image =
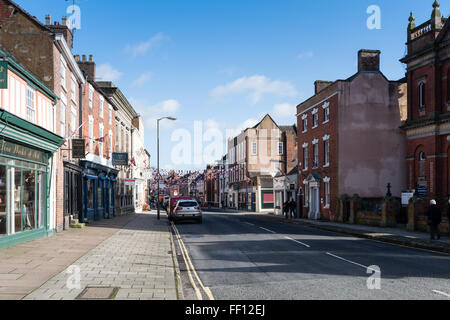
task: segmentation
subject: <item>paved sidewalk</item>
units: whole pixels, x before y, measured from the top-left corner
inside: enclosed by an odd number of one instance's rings
[[[171,237],[166,217],[158,221],[155,214],[148,213],[146,214],[139,214],[121,230],[110,237],[94,249],[76,261],[67,269],[57,275],[25,298],[25,300],[74,300],[87,288],[119,288],[115,295],[115,300],[178,300],[176,276],[172,254]],[[103,292],[95,289],[90,293],[91,299],[106,299]],[[80,286],[75,289],[77,277],[75,273],[79,271]]]
[[[111,236],[136,217],[132,215],[127,216],[121,216],[113,219],[96,222],[83,229],[72,229],[59,233],[54,236],[33,241],[18,245],[11,248],[0,250],[0,300],[19,300],[41,286],[49,279],[64,270],[71,264],[92,249]]]

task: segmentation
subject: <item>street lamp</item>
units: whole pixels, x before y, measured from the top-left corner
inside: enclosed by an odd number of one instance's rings
[[[159,135],[160,121],[164,120],[165,119],[173,121],[176,121],[177,119],[173,117],[162,117],[164,118],[157,119],[157,168],[158,178],[162,177],[161,176],[160,174],[159,155],[159,140],[160,142]],[[160,220],[160,180],[158,180],[157,197],[157,219]]]

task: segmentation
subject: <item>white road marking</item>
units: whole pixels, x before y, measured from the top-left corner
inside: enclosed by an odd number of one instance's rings
[[[363,265],[349,260],[343,258],[333,254],[327,252],[327,255],[331,256],[340,260],[353,264],[361,267],[367,270],[371,270],[375,272],[379,272],[379,270],[376,270]]]
[[[252,226],[256,226],[254,224],[247,222],[243,222],[246,224]]]
[[[297,240],[291,238],[286,236],[285,239],[287,239],[293,241],[302,245],[308,248],[312,248],[310,246]]]
[[[433,292],[447,297],[450,298],[450,294],[448,294],[444,292],[436,290],[433,290]]]
[[[273,234],[275,234],[277,233],[273,231],[262,227],[259,228],[262,229]]]

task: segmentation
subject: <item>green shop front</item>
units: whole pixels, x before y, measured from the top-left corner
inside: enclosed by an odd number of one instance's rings
[[[21,243],[52,235],[56,232],[51,229],[50,204],[50,190],[52,186],[51,173],[54,169],[52,165],[54,153],[63,145],[64,139],[42,128],[24,120],[0,108],[0,249],[13,246]]]

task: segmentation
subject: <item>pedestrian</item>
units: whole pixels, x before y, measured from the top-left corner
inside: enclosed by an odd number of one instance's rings
[[[297,207],[297,203],[293,200],[295,199],[291,199],[290,204],[290,211],[291,217],[296,219],[297,217],[296,211]]]
[[[283,205],[283,211],[286,219],[288,219],[289,211],[289,202],[286,201]]]
[[[430,202],[430,206],[427,213],[428,223],[430,227],[431,240],[435,240],[435,236],[437,236],[437,240],[440,240],[440,234],[439,225],[441,224],[442,220],[442,215],[441,211],[437,205],[436,200],[431,200]]]

